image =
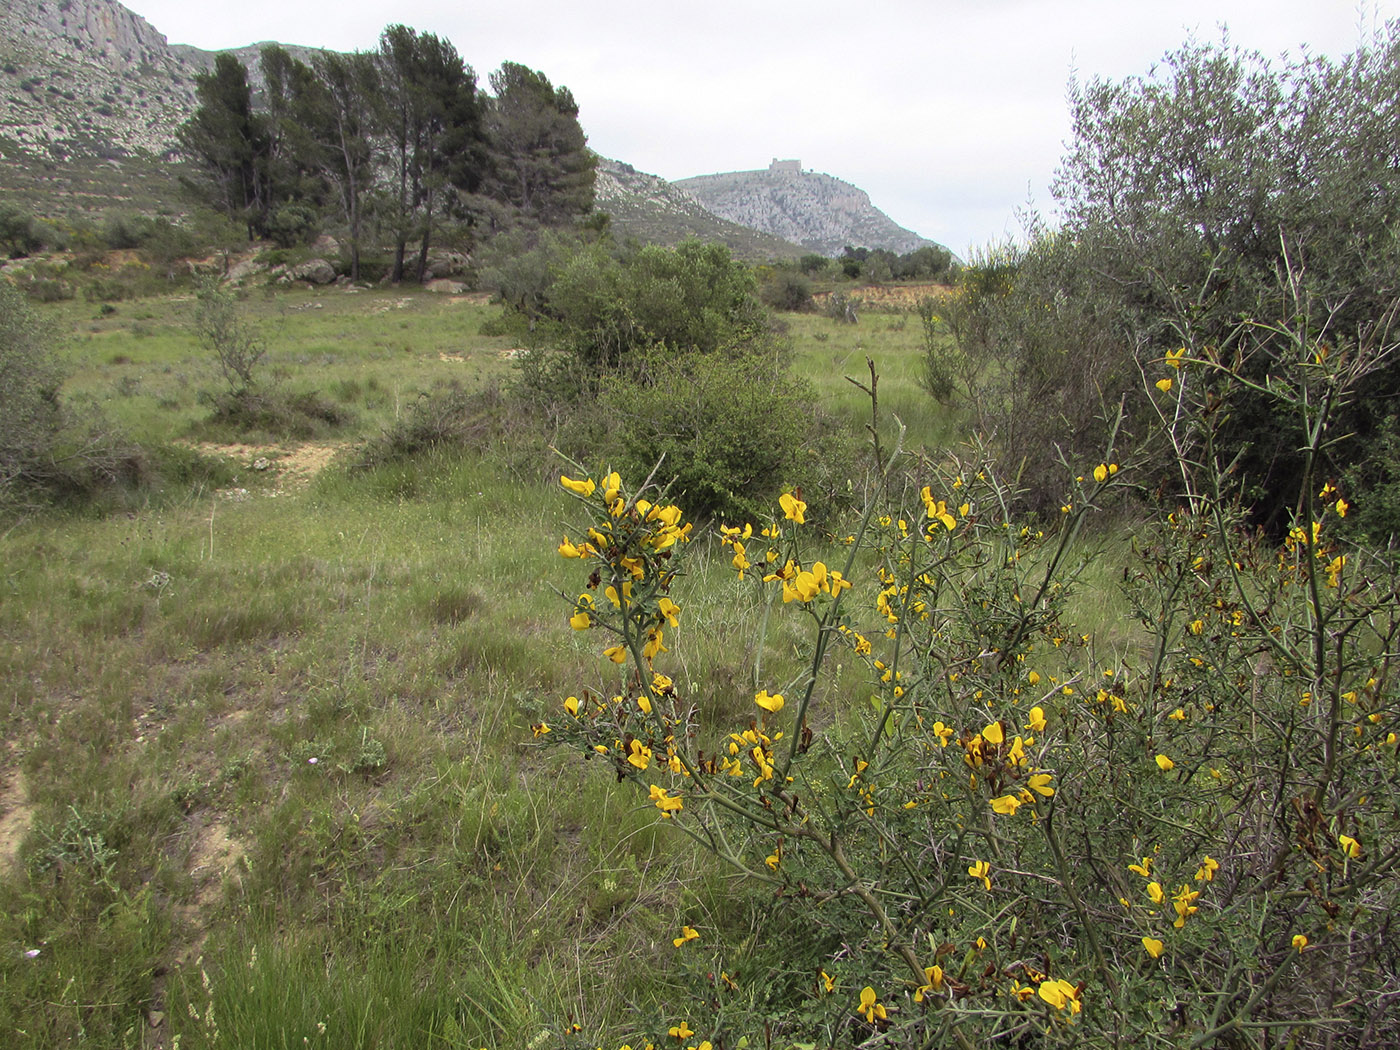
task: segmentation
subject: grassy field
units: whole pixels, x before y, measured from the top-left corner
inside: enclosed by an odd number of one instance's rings
[[[568,500],[543,478],[548,465],[441,456],[354,474],[324,461],[387,428],[423,392],[448,381],[479,389],[510,377],[509,341],[479,334],[496,309],[481,300],[399,292],[255,291],[244,306],[269,343],[268,370],[285,389],[323,392],[350,410],[350,424],[314,442],[221,446],[201,426],[219,375],[189,330],[189,297],[43,307],[66,345],[70,404],[95,408],[142,440],[199,442],[230,457],[235,481],[139,511],[95,520],[33,519],[4,533],[0,663],[6,741],[0,767],[4,878],[0,886],[0,1029],[8,1046],[184,1046],[518,1046],[578,1023],[585,1042],[629,1019],[673,1024],[696,1004],[666,977],[676,930],[700,917],[745,947],[728,961],[751,980],[785,965],[770,909],[622,792],[609,776],[544,756],[529,728],[585,682],[604,686],[612,669],[567,630],[557,543],[572,526]],[[830,410],[858,428],[869,409],[845,375],[866,378],[865,356],[877,361],[885,405],[908,425],[910,442],[935,448],[958,431],[915,387],[918,319],[870,313],[855,327],[808,315],[789,317],[798,368]],[[750,635],[761,611],[710,549],[693,556],[694,594],[672,653],[715,720],[737,720],[750,704],[753,651],[731,642]],[[790,658],[791,642],[780,630],[768,639],[770,667]]]

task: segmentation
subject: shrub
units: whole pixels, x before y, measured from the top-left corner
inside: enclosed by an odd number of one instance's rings
[[[650,353],[640,367],[644,382],[614,377],[607,381],[599,398],[603,415],[617,425],[600,443],[602,453],[611,455],[618,470],[644,478],[655,468],[658,482],[670,482],[668,491],[699,515],[734,519],[752,516],[775,497],[781,485],[794,483],[799,469],[799,455],[816,412],[811,391],[789,375],[782,361],[772,355],[674,354],[660,348]]]
[[[230,394],[236,395],[251,390],[255,384],[257,370],[266,355],[266,346],[257,331],[241,318],[234,297],[222,288],[217,278],[206,278],[198,290],[194,327],[201,344],[214,355],[222,375],[228,385]]]
[[[580,562],[568,624],[622,667],[535,723],[537,738],[573,749],[620,780],[790,914],[783,980],[742,979],[753,948],[702,921],[676,932],[676,970],[695,973],[694,999],[668,1019],[636,1018],[631,1042],[666,1042],[665,1026],[724,1045],[1117,1047],[1128,1045],[1386,1047],[1397,1028],[1394,910],[1399,904],[1400,697],[1390,671],[1400,620],[1400,579],[1388,557],[1344,545],[1339,528],[1349,503],[1320,472],[1331,410],[1361,376],[1293,328],[1296,354],[1267,393],[1279,411],[1310,421],[1298,518],[1277,547],[1244,526],[1212,449],[1222,388],[1249,379],[1212,357],[1175,354],[1150,366],[1151,397],[1173,404],[1163,437],[1207,451],[1184,462],[1176,509],[1139,527],[1122,578],[1137,630],[1110,621],[1087,633],[1069,617],[1083,526],[1135,472],[1113,452],[1069,466],[1058,530],[1015,518],[1014,495],[980,454],[931,466],[890,459],[850,540],[832,547],[813,534],[800,493],[783,494],[777,517],[718,530],[732,568],[762,608],[796,612],[811,630],[798,667],[759,663],[747,718],[705,717],[710,683],[669,653],[687,620],[683,559],[699,537],[677,506],[657,505],[618,477],[563,480],[588,520],[558,551]],[[731,641],[764,654],[771,619],[765,614],[754,638]],[[842,666],[860,681],[842,689]]]
[[[777,269],[760,287],[760,297],[765,304],[774,309],[791,312],[811,310],[813,303],[810,282],[804,274],[786,269]]]
[[[49,345],[49,335],[17,289],[8,281],[0,279],[0,493],[7,492],[51,456],[61,421],[58,393],[62,376]]]

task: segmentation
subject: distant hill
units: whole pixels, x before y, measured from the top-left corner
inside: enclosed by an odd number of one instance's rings
[[[672,184],[688,193],[717,216],[800,245],[807,251],[833,257],[840,255],[846,246],[885,249],[903,254],[934,243],[898,225],[872,204],[868,194],[855,186],[826,174],[804,171],[797,160],[774,160],[768,169],[705,175],[678,180]]]
[[[705,208],[692,196],[659,177],[640,172],[628,164],[600,157],[598,162],[595,206],[612,215],[614,231],[621,237],[630,237],[644,243],[674,244],[689,237],[726,244],[736,257],[748,259],[773,259],[796,258],[804,252],[801,247],[773,236],[721,218]]]

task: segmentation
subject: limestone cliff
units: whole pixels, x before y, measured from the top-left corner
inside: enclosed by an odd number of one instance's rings
[[[801,170],[797,161],[774,161],[768,169],[707,175],[677,180],[673,185],[694,196],[706,209],[721,217],[800,245],[809,251],[833,257],[841,254],[845,246],[886,249],[903,254],[934,243],[896,224],[872,204],[866,191],[829,175]]]

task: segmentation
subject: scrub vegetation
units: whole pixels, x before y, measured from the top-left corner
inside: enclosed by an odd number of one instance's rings
[[[1393,35],[1345,59],[1275,66],[1224,45],[1187,45],[1150,78],[1075,88],[1076,137],[1061,172],[1066,221],[956,267],[929,256],[906,275],[952,282],[896,285],[897,257],[749,268],[713,245],[619,246],[593,218],[559,226],[532,192],[480,247],[480,294],[350,285],[243,289],[175,274],[134,277],[33,266],[0,288],[0,479],[4,589],[0,610],[0,1030],[6,1045],[123,1047],[677,1047],[1391,1047],[1399,1030],[1400,692],[1392,676],[1400,617],[1393,539],[1395,312],[1395,139],[1380,126],[1400,79]],[[492,88],[549,106],[567,131],[572,100],[524,67],[506,66]],[[502,136],[516,109],[481,114]],[[244,200],[239,224],[274,221]]]

